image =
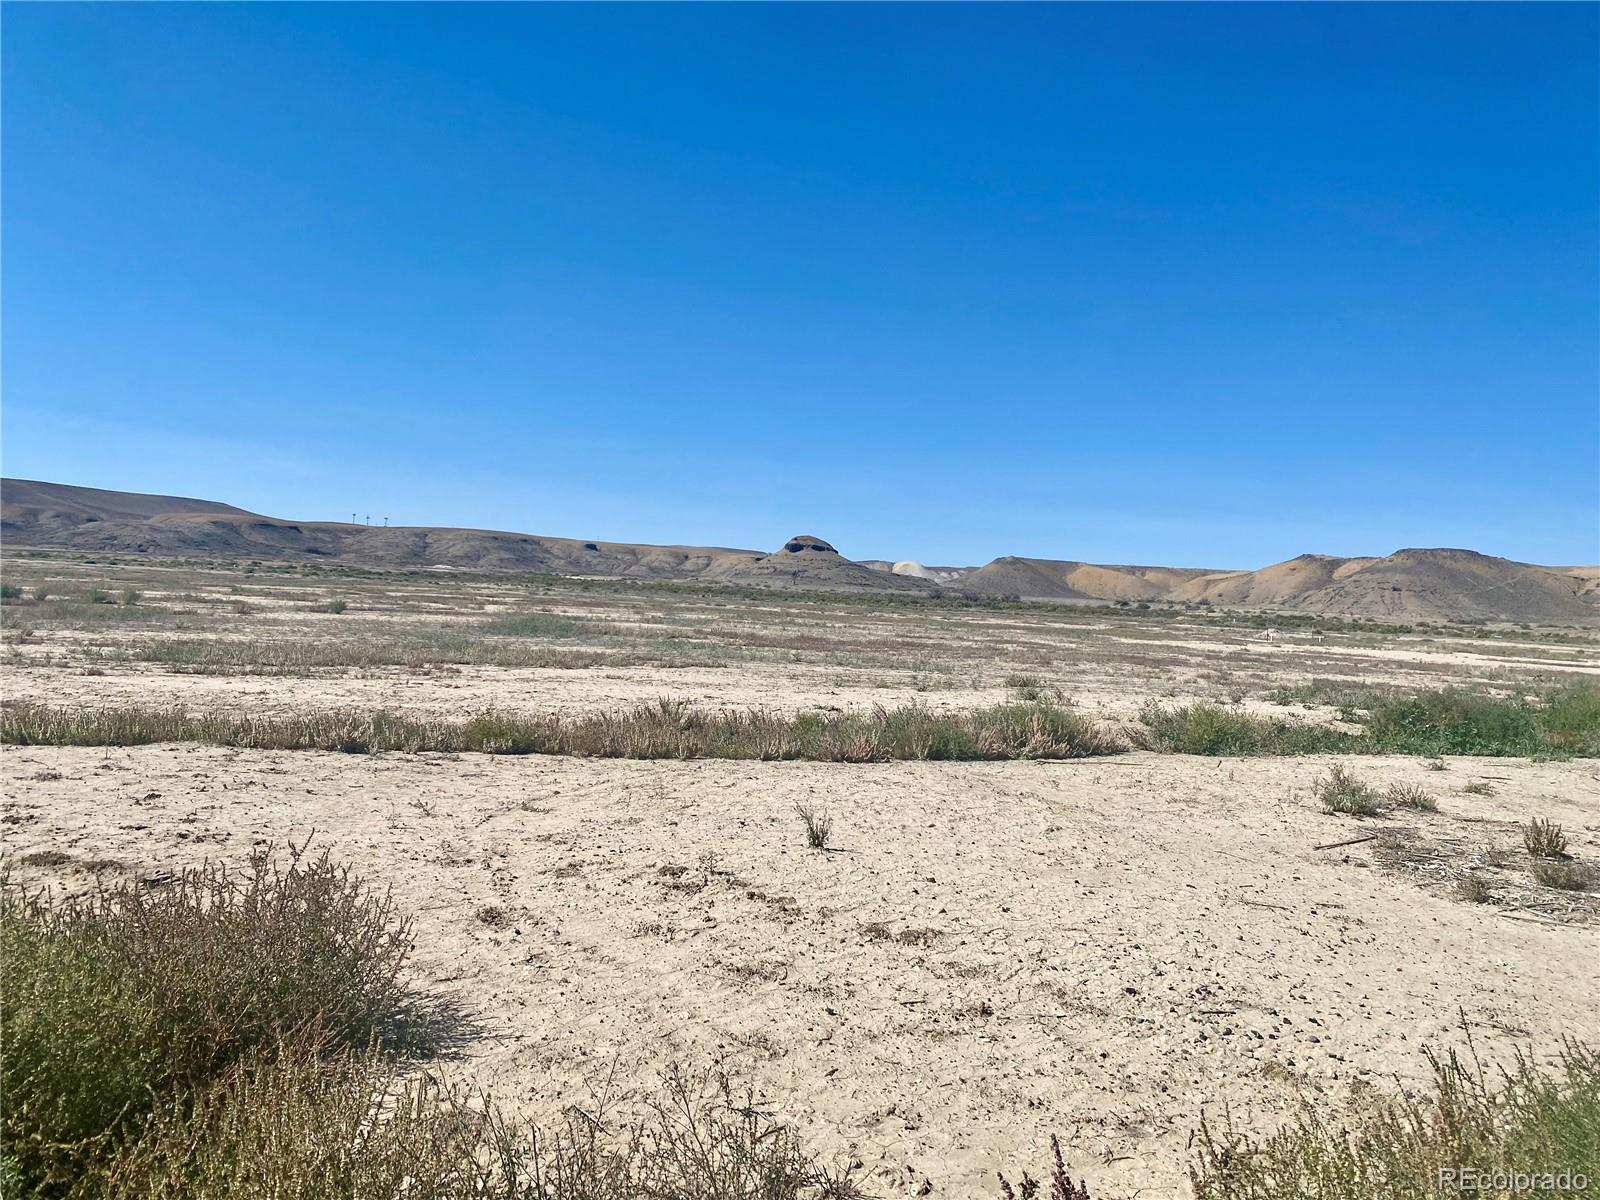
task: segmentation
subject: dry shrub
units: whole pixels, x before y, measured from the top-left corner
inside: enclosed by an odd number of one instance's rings
[[[1535,818],[1521,826],[1523,842],[1528,853],[1535,857],[1556,859],[1565,856],[1568,842],[1561,826],[1542,818]]]
[[[1066,1170],[1058,1139],[1053,1133],[1050,1138],[1051,1155],[1050,1174],[1050,1200],[1091,1200],[1087,1184],[1075,1184]],[[998,1175],[1003,1200],[1036,1200],[1041,1184],[1024,1171],[1017,1189],[1013,1188],[1003,1174]]]
[[[1395,783],[1390,785],[1385,791],[1385,799],[1391,804],[1399,807],[1428,812],[1437,811],[1438,805],[1436,799],[1421,787],[1414,784]]]
[[[1335,765],[1327,775],[1316,780],[1312,787],[1313,795],[1323,804],[1324,810],[1330,813],[1361,817],[1376,815],[1380,810],[1378,797],[1369,786],[1344,770],[1343,766]]]
[[[811,1157],[793,1130],[770,1119],[749,1096],[737,1096],[725,1077],[671,1071],[640,1119],[616,1127],[602,1107],[596,1116],[575,1108],[553,1129],[509,1123],[486,1098],[448,1087],[427,1075],[408,1078],[383,1059],[349,1054],[329,1059],[318,1047],[292,1044],[273,1057],[241,1062],[187,1108],[170,1110],[153,1122],[145,1138],[111,1163],[97,1195],[109,1200],[260,1200],[517,1200],[844,1200],[861,1195],[847,1174],[833,1174]]]
[[[1473,1054],[1470,1062],[1431,1054],[1433,1085],[1417,1094],[1341,1113],[1308,1100],[1292,1123],[1266,1138],[1202,1121],[1190,1174],[1195,1200],[1428,1200],[1441,1194],[1440,1169],[1470,1168],[1556,1175],[1563,1171],[1600,1179],[1600,1053],[1584,1045],[1566,1041],[1553,1074],[1542,1071],[1521,1052],[1510,1069],[1492,1074]]]
[[[824,850],[828,848],[832,829],[832,818],[828,812],[805,805],[796,805],[796,811],[802,822],[805,832],[808,846],[813,849]]]
[[[1543,886],[1570,891],[1585,891],[1596,882],[1596,871],[1588,864],[1565,860],[1539,859],[1531,865],[1531,872],[1535,880]]]

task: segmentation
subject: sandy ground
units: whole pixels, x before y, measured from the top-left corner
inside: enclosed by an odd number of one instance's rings
[[[860,1160],[877,1195],[992,1196],[995,1169],[1039,1171],[1052,1130],[1099,1197],[1184,1195],[1185,1146],[1202,1113],[1270,1125],[1302,1095],[1319,1101],[1425,1074],[1424,1045],[1461,1045],[1463,1012],[1479,1050],[1492,1058],[1525,1043],[1546,1056],[1562,1034],[1600,1039],[1593,983],[1600,956],[1600,924],[1591,898],[1531,900],[1514,823],[1536,813],[1563,822],[1583,858],[1600,857],[1600,766],[1456,758],[1440,773],[1416,759],[1359,758],[1350,765],[1373,783],[1417,782],[1439,797],[1441,812],[1361,822],[1322,814],[1307,792],[1323,760],[1207,760],[1139,754],[1075,763],[845,765],[280,753],[160,746],[131,749],[4,748],[5,854],[20,878],[81,891],[122,874],[144,878],[207,858],[241,860],[255,844],[313,837],[393,892],[417,921],[416,987],[457,1002],[478,1027],[449,1069],[531,1116],[590,1100],[609,1074],[619,1087],[648,1087],[667,1062],[727,1066],[827,1151]],[[808,850],[793,809],[820,804],[833,814],[835,852]],[[1449,883],[1469,869],[1494,885],[1498,903],[1473,905],[1454,898]],[[55,867],[26,866],[27,855],[50,848],[73,856]],[[1326,851],[1313,847],[1369,833],[1380,839]],[[1462,794],[1461,787],[1489,778],[1493,797]]]
[[[1202,1114],[1269,1128],[1303,1097],[1320,1104],[1425,1076],[1424,1046],[1461,1045],[1463,1013],[1478,1050],[1493,1059],[1523,1044],[1546,1056],[1564,1034],[1599,1040],[1600,898],[1534,886],[1515,824],[1536,815],[1562,822],[1579,857],[1600,861],[1600,764],[1456,758],[1441,772],[1414,758],[1353,758],[1344,765],[1377,787],[1414,782],[1436,796],[1441,810],[1360,821],[1326,815],[1308,793],[1325,759],[1217,760],[1136,754],[1076,763],[848,765],[279,753],[155,745],[130,749],[0,749],[4,863],[15,880],[79,891],[309,837],[394,894],[416,921],[415,987],[466,1014],[453,1076],[489,1086],[508,1107],[542,1119],[604,1088],[648,1090],[668,1063],[727,1067],[828,1154],[858,1159],[876,1195],[996,1196],[994,1171],[1041,1173],[1051,1131],[1098,1198],[1183,1195],[1187,1144]],[[458,716],[486,708],[578,713],[671,697],[706,707],[829,710],[916,703],[936,708],[981,706],[1012,697],[1019,680],[1068,697],[1095,720],[1130,723],[1146,700],[1211,698],[1264,715],[1334,721],[1339,689],[1473,685],[1527,693],[1600,674],[1600,639],[1562,632],[1263,631],[1200,615],[901,608],[570,587],[547,581],[317,578],[100,561],[7,562],[10,579],[53,587],[57,599],[5,607],[4,697],[67,705],[168,704],[256,713],[350,706]],[[536,648],[635,659],[577,668],[441,663],[364,667],[368,650],[425,645],[445,630],[498,647],[490,622],[502,614],[556,616],[577,628]],[[193,662],[140,662],[168,640],[243,645],[246,666],[195,674]],[[350,663],[287,676],[255,673],[284,644],[350,653]],[[794,806],[825,807],[834,818],[834,851],[806,848]],[[141,593],[133,607],[83,603],[89,585]],[[1467,875],[1488,884],[1492,903],[1466,903],[1454,888]],[[1278,687],[1315,684],[1316,704],[1273,702]]]

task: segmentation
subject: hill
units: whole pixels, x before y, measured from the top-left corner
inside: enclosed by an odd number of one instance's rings
[[[1543,567],[1457,549],[1405,549],[1385,557],[1346,558],[1309,554],[1248,572],[1122,565],[1004,556],[978,568],[926,567],[912,560],[849,560],[821,538],[799,534],[771,553],[721,547],[667,546],[580,540],[501,531],[429,527],[375,527],[338,522],[294,522],[212,501],[9,479],[0,482],[0,533],[7,544],[106,553],[145,553],[226,559],[331,560],[367,567],[518,571],[645,580],[692,580],[789,589],[930,593],[949,588],[965,594],[1108,603],[1182,603],[1405,621],[1436,620],[1600,624],[1600,567]]]
[[[549,537],[501,531],[428,527],[376,527],[338,522],[294,522],[210,501],[83,488],[37,481],[0,480],[0,533],[8,545],[51,547],[106,553],[143,553],[236,559],[325,559],[378,568],[447,568],[492,571],[521,571],[648,580],[706,580],[735,584],[839,590],[929,591],[928,582],[886,574],[843,558],[834,548],[817,538],[795,538],[774,554],[720,547],[662,546]],[[787,549],[803,543],[804,553]]]

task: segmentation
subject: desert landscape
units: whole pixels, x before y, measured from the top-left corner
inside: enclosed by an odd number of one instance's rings
[[[1513,1200],[1600,1192],[1600,3],[788,3],[0,4],[4,170],[0,264],[0,1200]]]
[[[1362,571],[1311,557],[1269,575],[999,561],[974,570],[850,562],[819,538],[793,537],[770,554],[608,546],[605,570],[376,562],[348,544],[383,537],[429,543],[421,560],[441,558],[439,532],[345,529],[328,555],[292,546],[221,558],[194,537],[250,515],[160,498],[6,485],[4,847],[9,881],[71,898],[126,884],[158,893],[186,870],[300,846],[331,853],[415,923],[406,985],[453,1015],[452,1033],[423,1064],[444,1079],[482,1088],[512,1117],[547,1123],[580,1111],[621,1127],[672,1070],[725,1072],[867,1196],[1000,1196],[1000,1177],[1046,1174],[1050,1136],[1094,1198],[1191,1195],[1216,1175],[1201,1129],[1260,1138],[1306,1110],[1351,1114],[1427,1088],[1430,1051],[1555,1065],[1565,1039],[1600,1041],[1593,972],[1600,955],[1600,640],[1592,570],[1532,568],[1454,551],[1378,560],[1380,585],[1347,586]],[[1020,580],[1049,574],[1070,596]]]

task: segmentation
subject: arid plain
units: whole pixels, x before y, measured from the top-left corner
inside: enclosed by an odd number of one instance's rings
[[[415,986],[461,1013],[461,1034],[437,1069],[486,1087],[510,1110],[539,1117],[610,1094],[620,1112],[670,1064],[727,1069],[827,1155],[855,1161],[876,1195],[995,1195],[996,1171],[1038,1170],[1052,1131],[1097,1198],[1180,1195],[1200,1119],[1267,1129],[1304,1102],[1346,1105],[1426,1076],[1425,1048],[1473,1045],[1491,1062],[1522,1046],[1548,1057],[1563,1036],[1600,1041],[1593,980],[1600,955],[1600,896],[1543,886],[1532,877],[1518,827],[1535,816],[1562,824],[1575,862],[1600,861],[1600,770],[1595,759],[1353,754],[1192,755],[1151,747],[1149,708],[1207,702],[1225,714],[1354,731],[1369,699],[1449,687],[1518,698],[1598,681],[1600,638],[1594,631],[1462,626],[1410,627],[1162,607],[985,603],[464,574],[225,566],[24,550],[7,556],[5,701],[85,710],[127,706],[269,718],[340,709],[452,721],[483,712],[581,717],[670,700],[692,711],[837,715],[914,706],[945,714],[1021,700],[1065,704],[1127,747],[1107,757],[970,762],[819,762],[255,749],[193,743],[3,747],[5,858],[12,878],[82,894],[116,878],[158,882],[184,866],[312,840],[392,892],[416,923]],[[1369,817],[1328,813],[1313,789],[1338,764],[1374,789],[1418,788],[1436,807],[1383,804]],[[827,812],[833,829],[826,851],[809,847],[797,807]]]

